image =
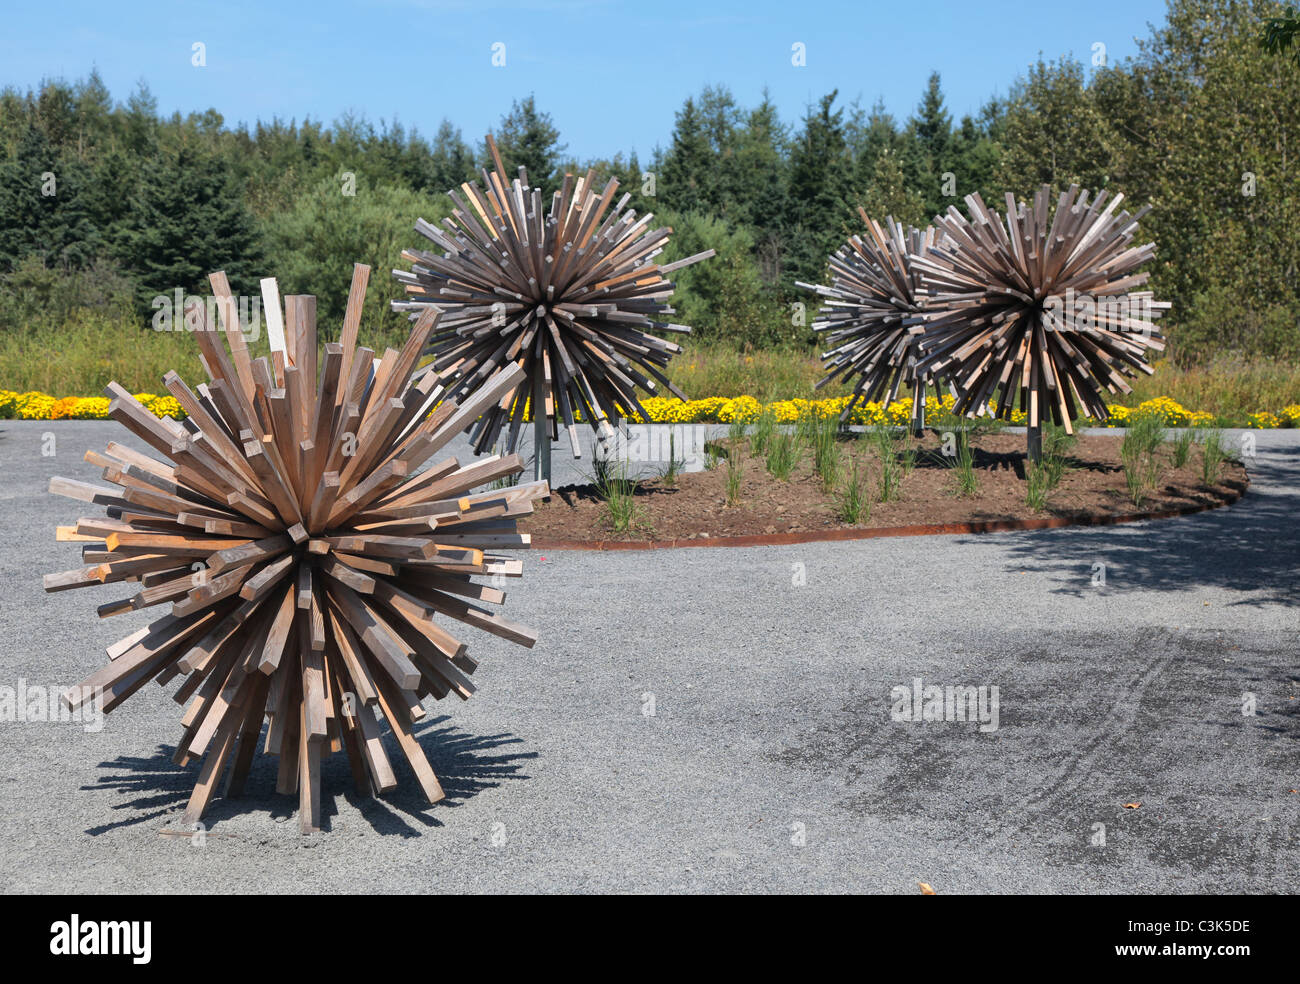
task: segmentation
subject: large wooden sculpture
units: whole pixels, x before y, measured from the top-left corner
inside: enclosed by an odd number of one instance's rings
[[[690,332],[689,327],[665,320],[674,286],[667,274],[714,255],[712,249],[662,266],[654,262],[671,234],[671,228],[651,229],[652,215],[624,211],[629,194],[614,202],[618,181],[611,179],[598,194],[593,170],[576,180],[568,174],[546,212],[541,190],[530,186],[524,169],[510,182],[490,134],[487,139],[496,170],[483,173],[486,192],[470,182],[448,193],[456,207],[441,229],[421,219],[415,226],[441,252],[405,251],[413,271],[394,271],[410,297],[392,305],[416,318],[434,306],[445,312],[437,332],[430,337],[431,367],[455,400],[476,392],[503,366],[513,363],[524,369],[519,383],[488,409],[471,434],[478,452],[495,447],[505,429],[505,451],[514,452],[528,405],[532,405],[537,478],[549,478],[549,448],[563,422],[575,457],[580,456],[576,422],[581,413],[601,437],[612,437],[611,419],[643,413],[635,392],[639,387],[655,395],[660,384],[682,399],[684,395],[664,375],[670,358],[682,349],[659,334]]]
[[[1151,372],[1147,354],[1165,347],[1152,322],[1170,305],[1152,300],[1152,292],[1135,290],[1150,278],[1137,268],[1154,257],[1154,244],[1133,245],[1139,219],[1149,210],[1115,212],[1123,197],[1102,192],[1095,197],[1073,185],[1061,194],[1052,210],[1050,188],[1044,185],[1028,207],[1008,194],[1005,218],[986,206],[978,194],[966,197],[969,218],[952,208],[934,220],[942,240],[910,259],[920,275],[925,296],[920,370],[950,380],[958,392],[957,413],[981,412],[994,400],[998,417],[1009,418],[1017,407],[1027,414],[1030,455],[1037,458],[1041,422],[1046,415],[1069,431],[1072,419],[1082,416],[1105,420],[1108,410],[1102,393],[1131,392],[1124,376]]]
[[[359,792],[386,792],[397,785],[375,712],[387,721],[430,803],[444,795],[413,733],[426,696],[469,698],[475,662],[441,618],[453,619],[530,647],[534,633],[481,606],[505,600],[501,590],[473,580],[474,575],[520,576],[522,564],[501,551],[528,547],[528,537],[515,532],[515,519],[548,493],[545,483],[471,491],[523,469],[517,455],[460,463],[452,457],[418,470],[519,381],[523,371],[513,365],[460,404],[444,399],[432,375],[411,383],[421,349],[438,324],[435,308],[421,314],[404,348],[375,359],[355,342],[369,269],[356,267],[340,342],[326,344],[318,364],[314,297],[289,296],[283,314],[273,280],[263,281],[272,358],[250,359],[223,273],[211,277],[229,353],[200,308],[187,310],[211,380],[193,391],[173,371],[164,384],[189,415],[183,423],[157,418],[114,382],[109,413],[167,461],[117,443],[85,456],[112,486],[53,478],[50,491],[106,507],[108,516],[86,517],[58,530],[60,540],[82,541],[84,567],[45,577],[46,591],[130,582],[131,595],[99,607],[100,618],[162,605],[171,611],[107,649],[110,663],[64,695],[70,709],[93,699],[109,712],[147,683],[184,679],[174,697],[185,707],[175,762],[204,761],[183,819],[196,824],[228,769],[228,795],[239,795],[258,744],[279,757],[277,789],[299,794],[303,832],[319,829],[321,756],[345,749]]]
[[[826,299],[812,325],[814,332],[826,332],[829,349],[820,355],[830,373],[816,384],[817,389],[838,378],[853,379],[853,392],[840,418],[847,421],[857,403],[876,401],[893,403],[904,386],[911,395],[913,430],[921,430],[928,379],[918,368],[917,343],[924,321],[920,314],[921,304],[919,275],[910,265],[909,256],[929,251],[937,242],[934,227],[923,230],[905,226],[888,216],[884,229],[861,208],[857,211],[867,228],[868,236],[855,235],[830,258],[830,286],[798,283]]]

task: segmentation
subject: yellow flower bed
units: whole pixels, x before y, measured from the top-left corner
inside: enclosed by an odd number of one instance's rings
[[[659,397],[649,398],[642,403],[650,422],[687,423],[713,421],[729,424],[737,420],[752,424],[765,410],[774,415],[778,424],[793,424],[809,413],[819,418],[838,417],[850,400],[848,396],[821,400],[792,399],[763,404],[749,395],[735,398],[714,397],[689,401]],[[859,403],[854,406],[849,422],[856,425],[907,424],[911,415],[911,402],[901,400],[885,405],[879,402]],[[951,395],[946,395],[937,403],[932,399],[927,405],[927,416],[933,418],[951,415],[955,400]],[[1025,416],[1021,411],[1013,411],[1013,423],[1024,424]]]
[[[1131,416],[1150,414],[1163,416],[1165,425],[1175,427],[1204,427],[1213,426],[1215,421],[1213,414],[1197,411],[1188,411],[1175,401],[1167,397],[1158,397],[1143,402],[1135,408],[1116,406],[1111,408],[1109,419],[1099,425],[1109,427],[1124,427]],[[1280,426],[1276,422],[1268,426]]]
[[[792,424],[808,413],[821,418],[838,417],[850,399],[846,397],[818,400],[795,399],[776,401],[765,405],[750,395],[733,398],[711,397],[686,401],[670,397],[651,397],[642,402],[650,423],[753,422],[765,411],[772,413],[779,424]],[[60,399],[41,393],[0,390],[0,418],[43,420],[66,419],[106,419],[110,401],[104,397],[68,397]],[[1141,414],[1160,414],[1168,427],[1213,427],[1216,418],[1210,413],[1187,410],[1169,397],[1157,397],[1134,407],[1112,406],[1108,419],[1096,424],[1107,427],[1125,427],[1130,417]],[[910,420],[911,402],[901,400],[885,405],[879,402],[855,404],[849,422],[856,425],[905,424]],[[1249,415],[1248,422],[1251,428],[1300,427],[1300,404],[1292,404],[1276,412],[1262,411]],[[180,419],[186,415],[173,396],[142,393],[135,397],[156,416]],[[933,421],[952,416],[954,398],[949,394],[927,403],[927,418]],[[1024,425],[1026,416],[1014,410],[1011,423]]]
[[[67,397],[60,399],[38,392],[17,393],[9,390],[0,390],[0,418],[11,418],[37,420],[76,419],[107,419],[110,400],[105,397]],[[185,413],[172,395],[135,394],[137,400],[158,417],[183,418]]]

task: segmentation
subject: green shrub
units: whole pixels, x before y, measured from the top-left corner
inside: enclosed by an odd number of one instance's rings
[[[436,225],[451,209],[449,200],[390,185],[371,183],[357,174],[354,196],[344,195],[341,175],[323,179],[297,199],[291,212],[275,216],[263,225],[268,255],[276,258],[275,271],[282,295],[305,292],[317,296],[317,322],[322,338],[332,339],[337,329],[330,327],[342,323],[355,262],[372,267],[361,323],[368,336],[367,343],[379,353],[390,344],[399,349],[410,329],[405,314],[391,311],[390,302],[405,295],[401,284],[392,277],[391,270],[411,268],[401,257],[403,249],[433,247],[413,229],[416,218],[423,218]]]
[[[1294,364],[1300,357],[1300,303],[1275,303],[1262,306],[1244,299],[1240,286],[1219,285],[1210,288],[1193,298],[1183,322],[1169,329],[1171,357],[1181,366],[1199,365],[1231,353],[1245,359],[1265,359]]]
[[[673,299],[678,321],[692,326],[692,338],[706,343],[723,340],[739,347],[763,348],[794,343],[806,344],[812,333],[807,327],[795,326],[788,307],[782,304],[774,288],[764,282],[757,263],[753,260],[754,242],[751,231],[696,212],[676,213],[664,209],[657,214],[657,223],[672,227],[673,234],[665,249],[663,262],[670,262],[713,248],[717,254],[711,259],[679,270],[672,276],[678,287]]]

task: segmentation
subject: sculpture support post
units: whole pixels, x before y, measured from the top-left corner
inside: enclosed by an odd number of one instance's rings
[[[540,372],[534,374],[532,395],[534,450],[534,481],[546,480],[549,484],[551,480],[551,437],[548,418],[545,411],[546,387]]]
[[[1027,429],[1027,451],[1029,460],[1036,465],[1041,463],[1041,426],[1029,426]]]

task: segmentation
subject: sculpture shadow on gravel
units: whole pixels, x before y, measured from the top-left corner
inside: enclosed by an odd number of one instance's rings
[[[478,736],[455,726],[447,715],[432,716],[416,726],[415,733],[447,796],[437,805],[429,805],[417,786],[402,785],[386,796],[358,796],[347,763],[338,755],[322,762],[324,830],[328,830],[338,813],[337,800],[339,796],[358,809],[377,834],[415,836],[423,829],[443,826],[438,814],[443,807],[456,807],[484,791],[498,787],[505,782],[531,779],[525,767],[540,754],[522,747],[525,740],[506,732]],[[192,789],[197,766],[179,767],[172,762],[174,746],[160,745],[152,756],[122,755],[99,764],[103,774],[82,790],[111,790],[124,797],[111,808],[121,817],[85,830],[92,836],[154,821],[161,827],[178,820]],[[217,798],[203,821],[208,832],[242,815],[252,818],[263,812],[279,824],[295,817],[298,797],[275,793],[276,771],[271,760],[261,756],[250,773],[244,793],[239,799]],[[396,763],[400,754],[394,739],[385,735],[385,748]],[[178,824],[176,834],[187,832]],[[265,728],[258,740],[265,741]]]

